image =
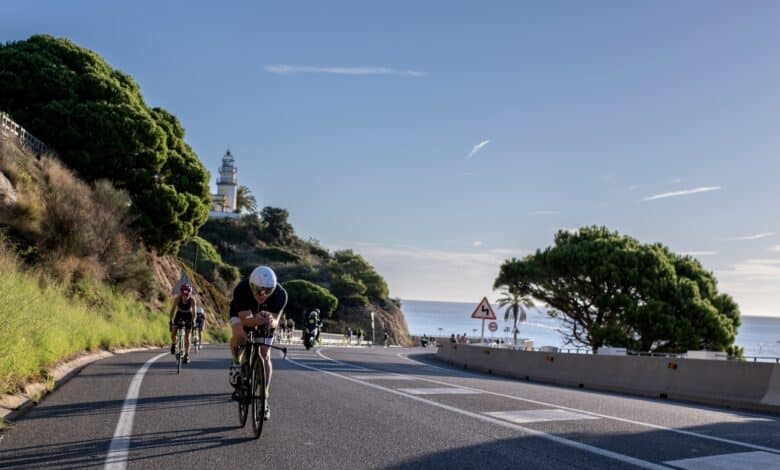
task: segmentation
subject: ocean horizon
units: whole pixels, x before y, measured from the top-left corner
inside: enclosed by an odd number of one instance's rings
[[[482,321],[470,318],[478,303],[432,301],[424,300],[409,300],[401,299],[401,304],[411,335],[424,335],[445,336],[466,334],[469,338],[480,337],[482,330]],[[744,356],[780,357],[780,317],[743,315],[735,343],[744,348]],[[561,325],[560,321],[549,317],[543,308],[529,308],[526,322],[518,324],[519,338],[532,338],[535,347],[552,346],[563,348],[574,348],[565,344],[563,335],[558,331]],[[485,322],[485,338],[511,339],[511,319],[504,322],[504,312],[495,304],[491,304],[497,316],[498,329],[494,334],[488,331],[488,321]]]

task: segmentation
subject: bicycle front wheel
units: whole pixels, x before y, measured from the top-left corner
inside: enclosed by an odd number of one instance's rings
[[[247,379],[249,370],[248,363],[248,359],[244,358],[242,361],[239,380],[237,387],[238,395],[239,422],[240,427],[244,427],[246,423],[248,415],[249,403],[250,402],[247,383]]]
[[[255,363],[253,369],[251,384],[252,396],[252,406],[253,430],[255,439],[259,438],[262,432],[266,402],[266,380],[264,362],[258,354],[255,359]]]

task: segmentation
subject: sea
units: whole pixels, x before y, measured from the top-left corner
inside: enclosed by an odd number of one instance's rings
[[[431,336],[465,335],[470,338],[479,338],[482,333],[482,321],[470,318],[471,314],[476,309],[477,303],[443,302],[411,300],[402,300],[402,308],[411,334],[420,336],[424,334]],[[744,348],[744,355],[751,357],[755,356],[768,358],[780,357],[780,317],[742,316],[742,324],[738,331],[736,344]],[[533,308],[528,313],[526,322],[519,324],[518,337],[532,339],[534,347],[553,346],[566,349],[574,347],[565,345],[563,336],[559,333],[560,321],[549,317],[543,309]],[[486,338],[502,339],[511,339],[511,319],[505,322],[503,313],[497,306],[493,305],[497,317],[498,329],[494,334],[488,330],[489,321],[485,322],[484,334]]]

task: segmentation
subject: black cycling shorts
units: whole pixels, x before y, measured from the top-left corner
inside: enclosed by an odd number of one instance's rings
[[[189,330],[192,329],[193,324],[192,317],[190,314],[183,312],[177,312],[173,320],[174,326],[178,323],[185,323],[185,329]]]

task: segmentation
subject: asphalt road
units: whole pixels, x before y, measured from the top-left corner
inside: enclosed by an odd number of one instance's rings
[[[490,468],[584,468],[743,468],[780,469],[780,417],[517,381],[452,368],[434,360],[431,350],[388,348],[326,348],[308,352],[291,347],[287,362],[275,355],[270,399],[272,414],[259,440],[252,439],[250,426],[238,428],[237,405],[229,399],[227,348],[213,345],[193,356],[193,362],[177,377],[172,356],[166,354],[150,364],[140,383],[139,368],[163,351],[120,355],[91,364],[12,425],[0,441],[0,468],[104,468],[111,449],[110,463],[131,468],[171,469],[188,468]],[[113,439],[119,422],[132,433],[129,439]],[[125,401],[134,379],[139,394],[136,401]],[[132,427],[127,427],[127,416],[133,414]],[[122,443],[130,445],[126,454],[121,452]]]

